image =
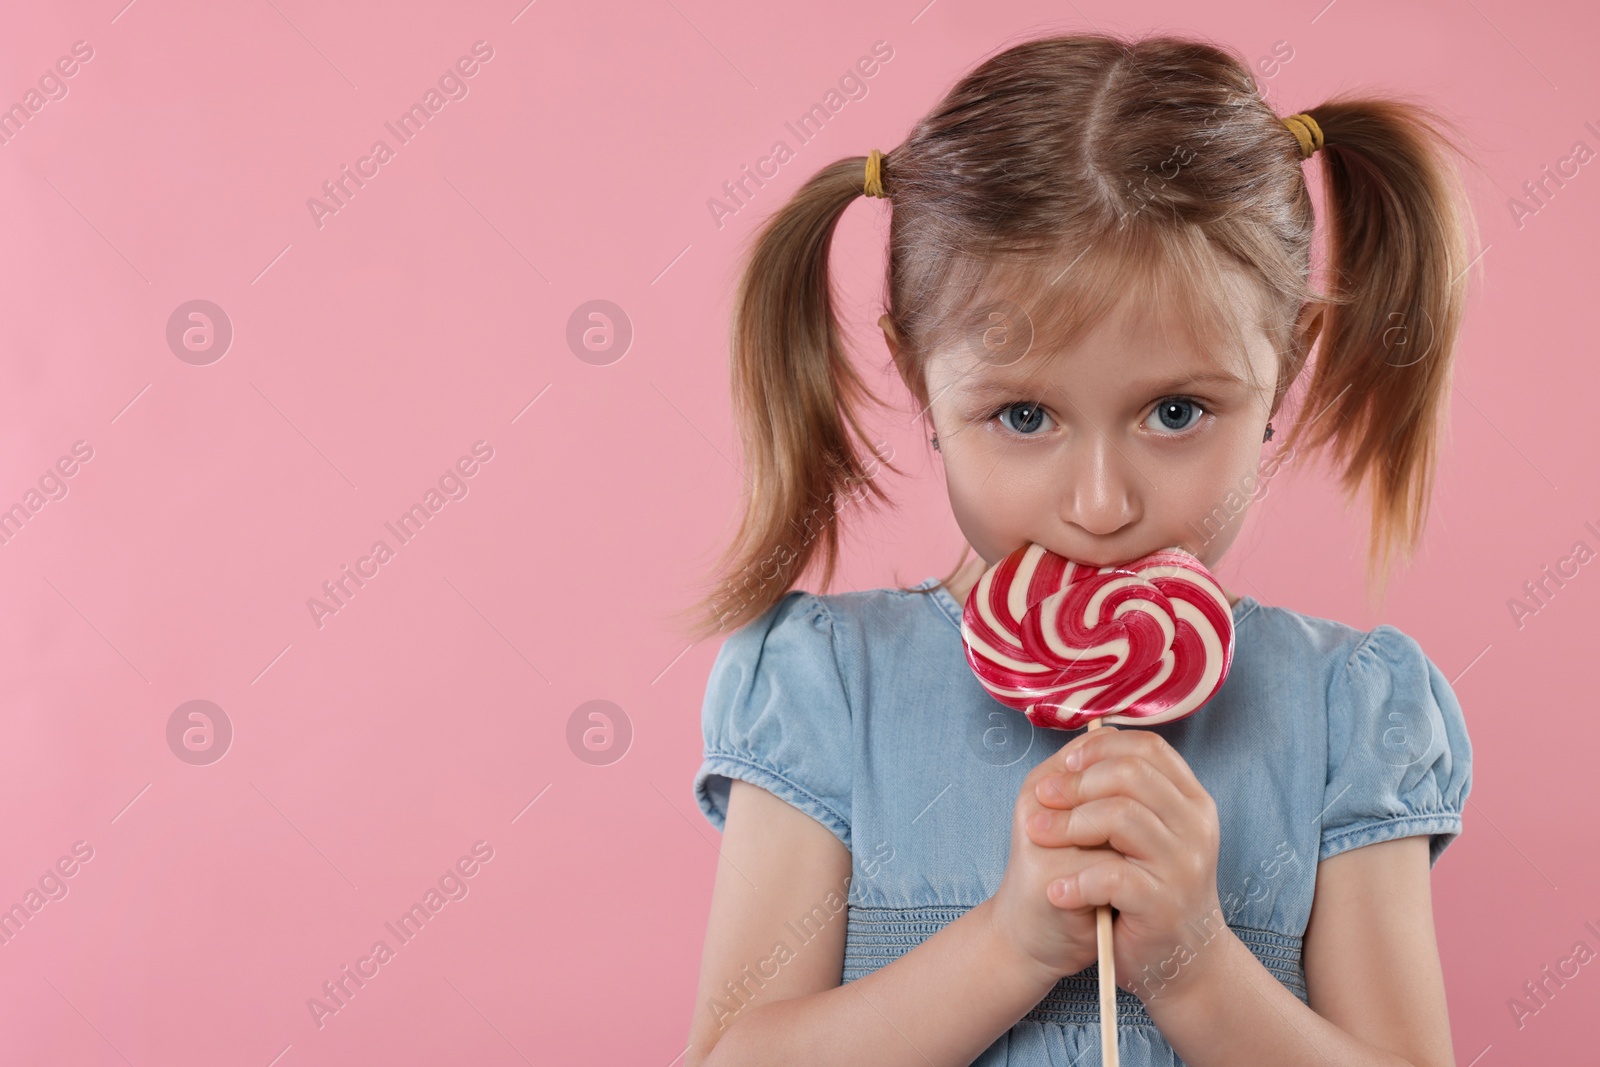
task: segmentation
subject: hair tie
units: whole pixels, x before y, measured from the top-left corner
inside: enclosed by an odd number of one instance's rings
[[[1319,126],[1309,114],[1303,112],[1283,118],[1282,122],[1294,135],[1300,147],[1302,161],[1308,159],[1325,144],[1324,136]]]
[[[887,198],[882,181],[882,167],[883,155],[878,149],[872,148],[867,156],[863,191],[866,196],[873,197]]]

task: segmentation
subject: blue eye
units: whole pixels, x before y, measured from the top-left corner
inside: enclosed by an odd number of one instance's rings
[[[1013,432],[1023,436],[1032,436],[1047,416],[1040,405],[1033,402],[1014,402],[1005,405],[994,412],[990,417],[997,418]],[[1013,412],[1022,412],[1015,427],[1007,425],[1004,416]]]
[[[1178,433],[1191,429],[1205,413],[1198,403],[1191,399],[1183,397],[1171,397],[1159,401],[1146,421],[1146,425],[1159,432]]]

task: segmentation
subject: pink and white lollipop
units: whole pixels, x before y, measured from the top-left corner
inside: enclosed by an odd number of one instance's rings
[[[999,701],[1023,712],[1035,726],[1068,730],[1110,723],[1151,725],[1177,720],[1199,710],[1220,688],[1231,666],[1234,634],[1231,609],[1221,588],[1198,560],[1179,549],[1164,549],[1122,566],[1096,567],[1080,564],[1029,543],[988,569],[968,595],[961,628],[969,663],[986,690]],[[1118,1067],[1112,908],[1096,908],[1103,1067]]]
[[[968,661],[982,684],[999,701],[1024,712],[1035,726],[1073,730],[1095,721],[1151,725],[1173,721],[1199,710],[1221,687],[1232,661],[1233,635],[1232,611],[1221,588],[1198,560],[1179,549],[1164,549],[1122,566],[1094,568],[1062,557],[1030,543],[986,570],[966,601],[962,626]]]

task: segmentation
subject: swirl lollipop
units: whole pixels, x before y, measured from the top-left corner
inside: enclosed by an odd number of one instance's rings
[[[1179,549],[1164,549],[1122,566],[1090,567],[1029,543],[988,569],[967,597],[961,630],[969,664],[992,697],[1024,714],[1036,726],[1069,730],[1109,723],[1150,725],[1174,721],[1198,711],[1220,688],[1231,665],[1234,635],[1232,613],[1224,593],[1198,559]],[[1118,1067],[1111,907],[1097,907],[1103,1065]]]
[[[1123,566],[1098,568],[1074,562],[1030,543],[987,570],[966,600],[962,628],[968,661],[982,684],[997,700],[1025,713],[1036,726],[1073,730],[1097,720],[1121,724],[1155,724],[1177,720],[1199,709],[1220,687],[1231,663],[1233,634],[1231,610],[1224,593],[1199,561],[1179,549],[1165,549]]]

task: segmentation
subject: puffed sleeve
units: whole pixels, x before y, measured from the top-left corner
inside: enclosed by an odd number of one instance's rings
[[[1462,829],[1462,813],[1471,785],[1471,748],[1462,712],[1449,683],[1412,638],[1386,624],[1366,634],[1331,680],[1328,701],[1328,763],[1319,859],[1326,859],[1350,849],[1390,839],[1426,834],[1430,839],[1430,868]]]
[[[724,828],[731,780],[742,779],[771,792],[828,828],[849,849],[851,844],[852,714],[834,650],[834,617],[815,594],[792,590],[773,608],[726,638],[709,675],[702,711],[704,759],[694,779],[695,798],[706,817],[720,832]]]

